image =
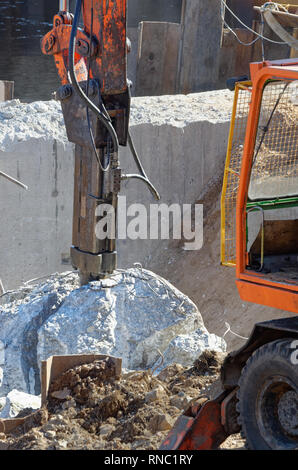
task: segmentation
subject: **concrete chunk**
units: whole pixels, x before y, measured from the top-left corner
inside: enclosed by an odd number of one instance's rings
[[[160,359],[160,352],[166,357],[163,367],[181,350],[179,362],[190,362],[188,342],[191,346],[192,357],[201,352],[202,348],[214,349],[214,335],[210,335],[204,327],[202,318],[195,304],[186,296],[165,280],[150,271],[135,268],[117,272],[111,277],[112,283],[92,282],[85,286],[79,288],[78,275],[71,273],[52,277],[31,290],[22,301],[14,300],[0,308],[0,340],[5,343],[5,362],[3,366],[3,382],[0,393],[5,396],[13,387],[28,393],[40,394],[40,363],[53,355],[86,354],[105,354],[122,358],[123,368],[131,370],[152,368]],[[225,349],[225,342],[217,337],[218,348]],[[65,399],[68,391],[64,391],[58,397]],[[184,335],[177,344],[172,342]],[[182,350],[185,344],[186,351]]]

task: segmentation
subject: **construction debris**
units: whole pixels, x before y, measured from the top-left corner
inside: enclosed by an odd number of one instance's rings
[[[40,396],[36,396],[32,395],[16,390],[12,390],[6,397],[0,399],[0,419],[5,419],[10,418],[21,417],[23,413],[29,414],[35,410],[39,409],[41,405],[41,400]]]
[[[20,429],[16,430],[13,435],[0,436],[0,446],[5,445],[7,449],[53,450],[100,449],[126,450],[135,449],[157,449],[181,412],[201,393],[206,393],[211,385],[217,383],[219,370],[224,354],[212,352],[198,356],[199,362],[191,368],[175,364],[168,366],[157,376],[152,376],[147,370],[124,374],[120,379],[111,378],[107,361],[100,361],[76,367],[66,372],[51,385],[48,404],[49,419],[45,425],[36,427],[25,433]],[[198,364],[212,364],[212,368],[202,373]],[[241,447],[244,443],[239,441],[232,446]]]

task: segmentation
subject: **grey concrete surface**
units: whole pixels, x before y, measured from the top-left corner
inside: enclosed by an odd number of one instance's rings
[[[2,178],[0,180],[0,222],[1,226],[0,245],[0,276],[6,289],[14,288],[24,281],[49,273],[64,269],[63,260],[69,256],[69,242],[71,238],[72,225],[73,173],[73,152],[72,145],[59,142],[52,139],[34,139],[17,145],[8,152],[0,152],[0,164],[3,171],[18,177],[28,185],[29,189],[25,191]]]
[[[41,102],[34,105],[16,105],[0,109],[0,169],[30,186],[27,192],[0,178],[0,222],[1,226],[0,261],[0,276],[6,289],[11,289],[30,279],[69,269],[69,248],[71,244],[74,164],[73,146],[67,142],[58,102]],[[131,130],[136,146],[148,175],[161,194],[161,203],[194,203],[200,196],[215,173],[221,172],[224,164],[233,94],[224,90],[200,94],[134,99],[132,109]],[[138,261],[150,269],[150,256],[160,240],[120,240],[119,245],[119,265],[124,268]],[[138,202],[144,203],[148,209],[150,204],[156,202],[145,185],[138,181],[132,180],[124,183],[120,194],[128,196],[127,204]],[[128,148],[122,148],[120,154],[121,166],[125,173],[137,172]],[[169,241],[163,240],[165,250]]]

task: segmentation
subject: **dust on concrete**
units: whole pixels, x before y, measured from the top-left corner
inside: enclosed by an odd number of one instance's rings
[[[224,357],[222,353],[203,353],[192,367],[184,367],[178,364],[172,364],[161,371],[158,376],[153,376],[151,371],[140,371],[125,373],[119,378],[115,378],[109,359],[79,366],[67,371],[51,384],[47,408],[48,420],[24,433],[20,429],[8,436],[0,435],[0,448],[11,450],[96,450],[157,450],[178,417],[195,400],[218,382],[219,369]]]

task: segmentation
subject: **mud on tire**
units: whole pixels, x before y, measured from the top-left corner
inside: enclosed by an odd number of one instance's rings
[[[246,440],[246,444],[249,449],[261,450],[284,449],[298,449],[298,366],[293,359],[295,350],[293,342],[298,340],[290,339],[278,340],[267,344],[256,350],[248,360],[242,371],[239,383],[237,410],[239,414],[238,420],[242,430],[241,434]]]

